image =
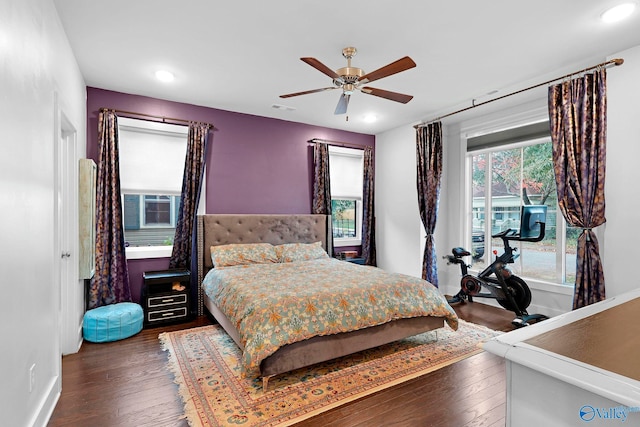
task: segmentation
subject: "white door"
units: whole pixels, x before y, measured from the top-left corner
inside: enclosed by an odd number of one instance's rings
[[[58,282],[60,298],[59,307],[61,325],[60,343],[62,355],[77,352],[81,341],[81,320],[84,313],[84,290],[77,278],[78,263],[77,248],[77,227],[74,226],[77,221],[77,213],[74,208],[75,190],[77,178],[76,141],[76,131],[64,115],[59,113],[59,137],[57,150],[56,179],[56,236],[57,246],[55,255],[59,264]]]

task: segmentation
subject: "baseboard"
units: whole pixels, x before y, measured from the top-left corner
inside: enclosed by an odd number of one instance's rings
[[[552,317],[560,315],[566,313],[566,311],[549,307],[546,307],[535,304],[532,303],[527,309],[527,312],[531,314],[536,313],[542,313],[549,317]]]
[[[66,344],[62,347],[62,354],[64,355],[73,354],[77,353],[80,349],[83,342],[83,326],[82,321],[78,326],[77,330],[73,337],[69,337]]]
[[[32,427],[46,427],[52,415],[61,394],[61,375],[60,375],[53,378],[50,382],[46,392],[37,409],[33,416],[31,421],[28,425]]]

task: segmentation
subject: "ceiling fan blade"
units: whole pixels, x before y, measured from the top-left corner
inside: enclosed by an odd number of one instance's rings
[[[314,58],[310,57],[304,57],[299,59],[303,60],[302,61],[315,68],[326,75],[332,78],[332,79],[336,79],[341,80],[341,77],[333,70],[329,68],[318,60]]]
[[[375,96],[391,100],[405,104],[409,102],[413,97],[413,96],[374,88],[370,87],[361,87],[361,92]]]
[[[282,95],[280,95],[280,98],[286,98],[315,93],[336,89],[339,88],[334,86],[335,87],[328,87],[317,89],[300,92],[293,93]]]
[[[378,69],[358,78],[358,82],[370,82],[407,70],[416,66],[415,62],[409,57],[405,55],[405,57]]]
[[[349,104],[350,95],[344,94],[344,92],[341,96],[337,105],[334,113],[335,115],[344,114],[347,112],[348,102]]]

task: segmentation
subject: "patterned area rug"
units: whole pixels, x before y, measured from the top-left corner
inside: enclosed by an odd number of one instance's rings
[[[191,426],[287,426],[364,396],[436,370],[481,352],[480,344],[501,333],[460,320],[459,331],[452,331],[449,327],[426,333],[390,344],[271,378],[267,392],[263,393],[261,379],[243,379],[240,374],[240,350],[222,328],[215,325],[164,333],[159,336],[164,349],[169,351],[169,368],[173,373],[185,406],[185,415]]]

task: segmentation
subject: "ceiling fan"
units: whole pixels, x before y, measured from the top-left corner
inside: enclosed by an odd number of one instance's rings
[[[413,96],[366,86],[364,84],[410,69],[416,66],[415,62],[411,58],[407,56],[369,73],[359,68],[351,66],[351,59],[356,55],[357,51],[355,47],[347,47],[342,50],[342,54],[347,60],[347,67],[341,68],[335,71],[332,70],[315,58],[307,57],[299,58],[304,62],[320,71],[333,79],[334,86],[282,95],[281,98],[286,98],[337,89],[342,89],[342,94],[335,110],[334,114],[345,114],[347,110],[348,105],[351,94],[357,90],[363,93],[387,99],[405,104],[411,100]]]

